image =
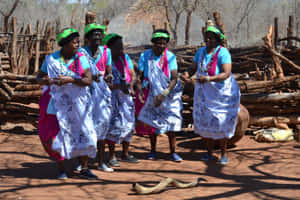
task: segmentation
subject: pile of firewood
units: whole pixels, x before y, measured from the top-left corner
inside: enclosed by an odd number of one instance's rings
[[[42,87],[36,83],[36,79],[35,76],[25,75],[17,75],[10,73],[0,74],[0,122],[12,122],[16,123],[23,122],[27,122],[31,123],[36,126],[37,125],[37,121],[39,114],[39,108],[37,104],[42,93]]]

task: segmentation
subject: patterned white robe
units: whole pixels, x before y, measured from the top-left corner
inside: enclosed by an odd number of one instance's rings
[[[98,140],[102,140],[106,139],[108,133],[110,121],[111,119],[111,110],[112,108],[111,103],[112,93],[102,76],[100,76],[99,81],[100,82],[94,81],[93,81],[90,87],[91,90],[93,111],[93,120]],[[94,61],[92,57],[87,53],[85,49],[81,48],[80,51],[85,54],[89,61],[91,67],[91,71],[92,75],[96,75],[101,74],[101,73],[96,66]]]
[[[239,112],[240,98],[240,92],[239,87],[232,75],[222,82],[213,82],[213,81],[201,84],[198,82],[196,82],[194,92],[194,103],[193,110],[194,128],[194,132],[206,138],[217,139],[230,138],[234,135],[238,112]],[[201,64],[203,69],[207,67],[207,63],[203,61],[203,53],[199,58],[198,62],[197,75],[198,78],[200,74],[206,76],[208,76],[207,72],[201,72]]]
[[[91,95],[89,86],[82,87],[72,84],[67,84],[61,86],[51,85],[51,92],[50,92],[56,111],[56,115],[60,126],[60,130],[52,145],[52,149],[60,153],[60,155],[68,159],[80,156],[84,156],[86,155],[92,158],[96,157],[96,151],[97,137],[92,116]],[[48,73],[50,78],[54,78],[60,75],[65,75],[78,76],[64,66],[60,66],[60,62],[54,59],[50,56],[46,57],[48,65],[47,66]]]
[[[183,89],[182,85],[180,81],[178,81],[174,89],[167,95],[163,101],[160,106],[156,107],[154,105],[154,97],[160,94],[162,94],[163,90],[167,88],[170,82],[169,78],[165,75],[160,66],[156,63],[154,59],[148,59],[148,75],[150,87],[150,91],[146,102],[139,114],[138,119],[147,124],[155,128],[157,133],[163,133],[171,131],[181,131],[182,123],[182,114],[181,116],[182,108],[182,102],[181,98]]]
[[[134,128],[135,123],[134,108],[134,102],[130,94],[126,94],[122,91],[119,89],[115,89],[117,90],[112,90],[112,116],[108,136],[107,134],[107,139],[117,143],[122,143],[120,142],[125,141],[130,142]],[[114,83],[116,84],[120,84],[121,78],[121,74],[117,68],[113,64],[112,66],[112,71],[114,79]]]

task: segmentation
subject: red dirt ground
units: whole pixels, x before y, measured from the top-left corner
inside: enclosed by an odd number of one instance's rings
[[[281,143],[257,143],[250,134],[245,136],[235,147],[229,149],[229,164],[223,167],[214,162],[206,163],[198,160],[204,152],[204,144],[200,137],[196,136],[189,132],[178,134],[177,150],[184,159],[182,163],[174,163],[168,160],[168,142],[167,137],[158,137],[159,160],[155,161],[145,160],[149,147],[148,138],[135,136],[133,137],[131,149],[132,153],[142,161],[137,164],[121,163],[121,167],[116,168],[114,173],[106,173],[92,169],[100,180],[84,180],[77,178],[71,169],[75,162],[69,160],[66,164],[69,169],[69,180],[56,180],[56,164],[50,159],[41,146],[37,132],[31,125],[25,124],[16,125],[7,123],[0,132],[0,199],[15,200],[29,200],[98,199],[111,199],[115,200],[138,199],[188,199],[192,200],[231,199],[246,200],[257,199],[277,199],[283,200],[300,199],[300,144],[295,142]],[[197,187],[185,189],[178,189],[170,188],[158,194],[146,195],[137,195],[131,190],[132,184],[138,182],[145,185],[154,185],[165,177],[169,177],[188,182],[201,178],[205,179]],[[117,151],[121,150],[118,144]]]

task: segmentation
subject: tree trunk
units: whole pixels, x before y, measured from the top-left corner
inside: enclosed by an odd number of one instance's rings
[[[185,45],[189,45],[190,39],[190,34],[191,18],[192,12],[187,12],[186,20],[185,33]]]

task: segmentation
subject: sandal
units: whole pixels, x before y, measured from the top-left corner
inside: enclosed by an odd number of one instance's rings
[[[208,161],[216,159],[216,157],[211,154],[207,153],[206,153],[199,159],[203,161]]]
[[[222,156],[219,162],[221,165],[225,165],[228,164],[228,158],[226,156]]]
[[[125,162],[134,163],[139,163],[139,160],[137,159],[132,155],[127,155],[129,156],[123,157],[122,156],[121,161]]]
[[[108,163],[110,166],[115,167],[120,167],[120,163],[118,162],[116,158],[114,158],[110,160],[109,159]]]

